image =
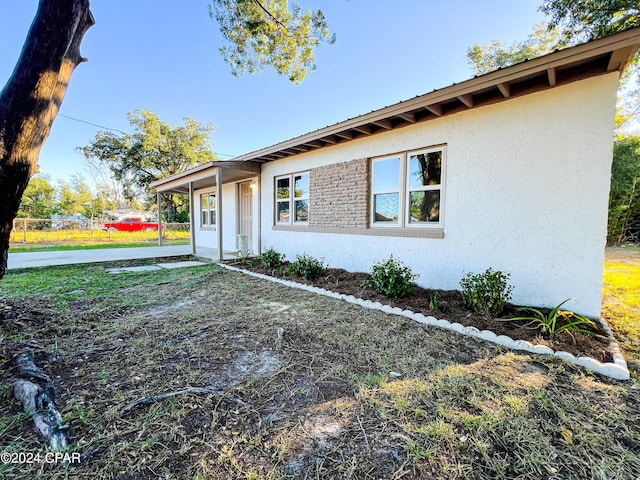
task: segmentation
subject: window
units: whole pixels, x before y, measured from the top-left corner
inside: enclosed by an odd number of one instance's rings
[[[415,227],[413,226],[438,227],[442,226],[441,208],[443,189],[444,147],[439,148],[410,152],[372,160],[372,207],[371,222],[373,226]]]
[[[275,206],[275,224],[308,224],[309,216],[309,172],[276,177]]]
[[[216,222],[216,195],[212,193],[206,193],[200,195],[201,223],[201,227],[210,227],[215,226]]]
[[[394,157],[374,160],[373,164],[373,206],[374,216],[373,221],[376,223],[398,224],[400,217],[400,201],[401,157]]]

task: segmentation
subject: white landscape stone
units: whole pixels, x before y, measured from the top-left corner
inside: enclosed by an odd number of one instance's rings
[[[577,358],[572,354],[568,352],[564,351],[555,351],[554,355],[563,360],[572,363],[577,363]]]
[[[533,348],[533,353],[540,354],[552,355],[554,354],[554,350],[544,345],[534,345]]]
[[[465,333],[465,328],[462,324],[455,322],[450,325],[450,329],[459,333]]]
[[[479,334],[479,338],[480,338],[493,343],[496,343],[497,336],[494,332],[487,330],[481,330]]]
[[[436,320],[436,326],[447,329],[450,329],[451,325],[451,323],[446,320],[441,319],[437,319],[439,320]]]
[[[480,330],[477,328],[473,326],[467,326],[466,329],[468,335],[475,337],[479,337],[480,335]]]
[[[512,348],[514,342],[512,338],[508,336],[504,335],[500,335],[496,337],[495,342],[496,343],[505,346],[509,348]]]
[[[602,363],[592,358],[583,356],[576,359],[576,364],[593,371],[598,372],[602,369]]]
[[[599,372],[610,377],[617,380],[630,380],[630,374],[628,369],[619,365],[607,363],[608,364],[603,365],[604,371]]]
[[[532,352],[533,352],[533,344],[527,341],[523,340],[513,340],[512,344],[514,344],[512,348],[525,351]]]
[[[612,355],[613,361],[614,364],[619,365],[624,365],[625,369],[626,367],[626,362],[622,354],[618,353]]]

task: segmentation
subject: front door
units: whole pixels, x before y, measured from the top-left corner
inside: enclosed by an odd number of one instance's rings
[[[238,200],[238,234],[242,234],[247,235],[248,239],[249,248],[251,251],[252,241],[252,232],[253,218],[252,214],[253,200],[253,191],[251,187],[252,182],[245,182],[240,184],[239,183]]]

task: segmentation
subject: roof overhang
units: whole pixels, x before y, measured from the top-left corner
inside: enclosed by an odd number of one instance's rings
[[[383,108],[234,158],[234,161],[252,161],[262,163],[272,161],[369,136],[376,134],[507,100],[595,76],[612,72],[622,72],[640,47],[640,27],[558,51],[499,70]]]
[[[156,188],[158,193],[189,194],[190,184],[193,190],[211,187],[216,185],[218,175],[220,175],[223,184],[252,178],[259,174],[260,170],[260,164],[252,161],[215,161],[202,164],[185,171],[154,182],[150,184],[150,188]]]
[[[335,145],[477,108],[564,85],[587,78],[614,72],[622,73],[640,46],[640,26],[620,33],[561,50],[505,68],[383,108],[237,157],[230,161],[220,161],[208,163],[150,184],[160,192],[175,193],[187,193],[191,181],[193,188],[201,188],[215,184],[216,168],[224,168],[223,183],[249,178],[260,173],[260,164]]]

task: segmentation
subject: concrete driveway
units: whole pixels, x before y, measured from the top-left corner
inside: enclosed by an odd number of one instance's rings
[[[34,252],[18,253],[8,253],[8,269],[17,269],[48,266],[105,262],[111,261],[150,258],[171,257],[192,254],[192,247],[188,245],[167,246],[100,249]]]

